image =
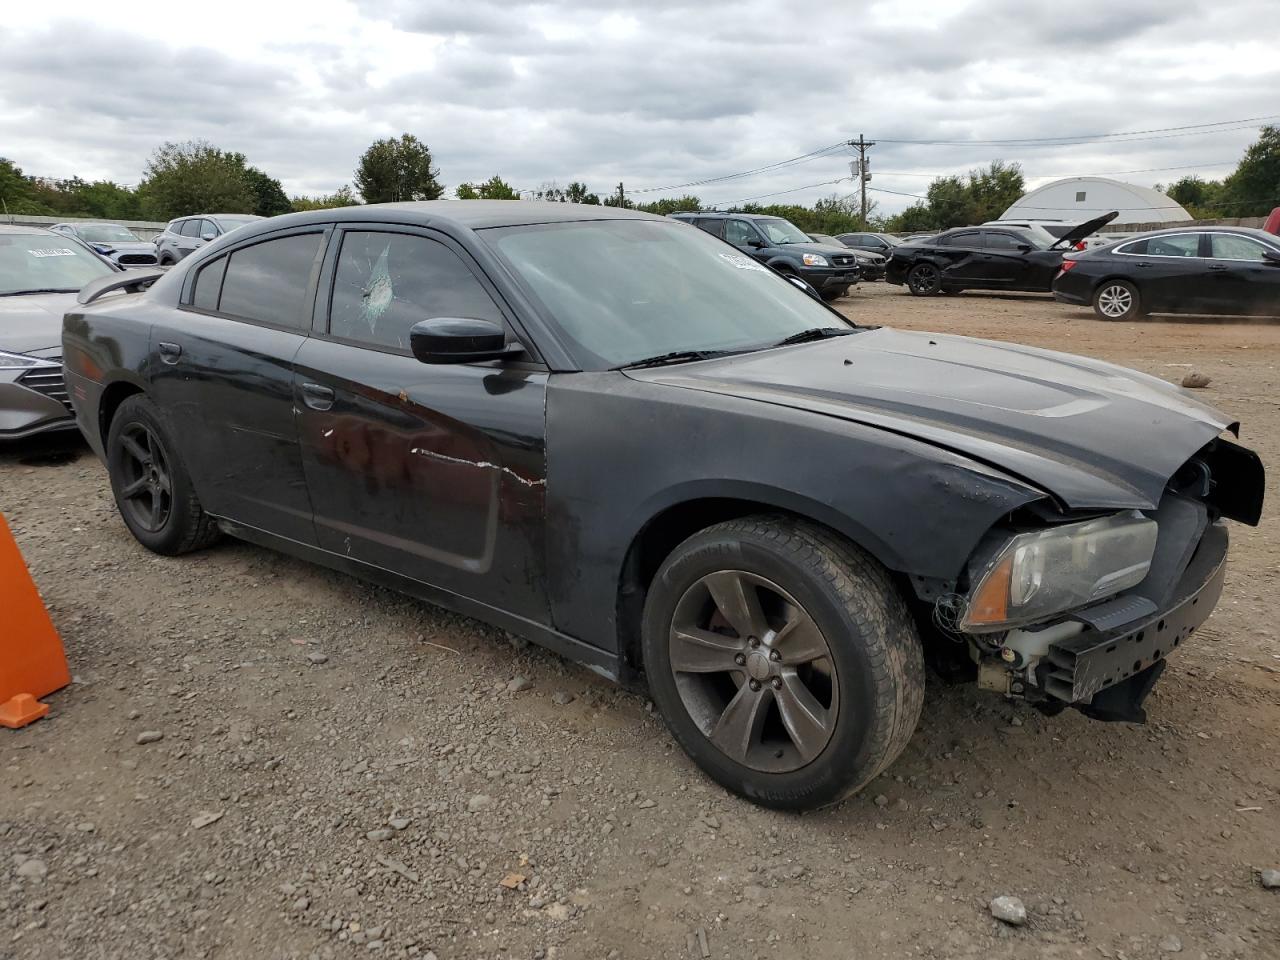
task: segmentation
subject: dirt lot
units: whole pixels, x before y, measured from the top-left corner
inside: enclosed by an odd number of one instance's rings
[[[1214,617],[1174,659],[1150,702],[1150,725],[1096,724],[1071,711],[1053,719],[967,688],[931,681],[924,722],[904,756],[863,794],[834,809],[802,817],[762,811],[711,786],[678,751],[645,700],[482,625],[235,541],[183,559],[156,558],[135,544],[116,515],[103,468],[82,445],[40,442],[0,451],[0,501],[63,635],[77,682],[52,698],[52,717],[20,732],[0,732],[0,959],[409,956],[451,958],[1009,958],[1280,957],[1280,892],[1262,889],[1258,869],[1280,867],[1279,497],[1273,468],[1267,513],[1259,530],[1236,527],[1226,592]],[[922,301],[879,283],[840,302],[858,320],[1018,341],[1097,356],[1178,381],[1192,365],[1214,379],[1204,395],[1242,420],[1244,438],[1271,466],[1280,462],[1280,325],[1185,323],[1106,324],[1044,298],[963,296]],[[988,914],[988,900],[1004,893],[1023,898],[1031,915],[1026,928],[1005,928]],[[525,877],[516,890],[500,885],[511,874]]]

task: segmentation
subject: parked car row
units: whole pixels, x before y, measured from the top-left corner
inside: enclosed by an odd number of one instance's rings
[[[1007,222],[949,229],[936,236],[897,244],[886,267],[886,279],[918,296],[953,294],[967,289],[1048,292],[1064,303],[1092,307],[1102,320],[1131,320],[1153,313],[1280,316],[1280,237],[1265,230],[1226,226],[1175,228],[1132,236],[1108,237],[1095,244],[1085,245],[1115,214],[1069,228],[1042,221]]]
[[[141,274],[143,268],[173,265],[208,242],[262,217],[238,215],[201,215],[174,219],[154,241],[145,241],[121,224],[98,221],[68,221],[45,228],[0,226],[0,441],[76,427],[64,381],[61,336],[63,314],[74,306],[76,293],[87,283],[117,274],[125,287],[138,287],[154,280],[154,274]]]
[[[1223,585],[1230,520],[1257,525],[1265,486],[1259,458],[1224,435],[1234,420],[1163,381],[1095,361],[1021,346],[857,325],[793,286],[805,275],[830,292],[856,277],[854,258],[772,217],[691,214],[697,230],[634,210],[555,203],[467,201],[316,210],[249,225],[194,252],[140,294],[118,293],[131,278],[89,257],[90,280],[63,321],[69,395],[81,430],[105,464],[123,525],[149,550],[172,556],[208,546],[224,533],[313,561],[488,621],[623,681],[643,682],[678,743],[713,780],[759,804],[800,810],[836,802],[878,776],[906,746],[924,706],[924,646],[961,651],[972,681],[1054,712],[1070,704],[1097,718],[1136,720],[1166,658],[1210,615]]]

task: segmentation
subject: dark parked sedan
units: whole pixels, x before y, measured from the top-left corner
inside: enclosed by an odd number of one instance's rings
[[[955,337],[855,326],[781,276],[698,229],[631,210],[555,203],[471,201],[368,206],[296,214],[247,226],[162,275],[147,294],[100,296],[120,281],[91,283],[63,325],[68,378],[79,423],[106,464],[123,523],[149,550],[174,555],[211,544],[222,532],[318,562],[494,623],[623,681],[643,680],[678,742],[712,778],[758,803],[796,809],[832,803],[876,777],[907,744],[923,707],[925,649],[954,652],[983,687],[1054,710],[1073,703],[1096,717],[1136,719],[1165,658],[1211,613],[1223,584],[1229,519],[1257,524],[1264,480],[1257,456],[1223,436],[1232,420],[1161,380],[1082,358]]]
[[[1064,253],[1079,239],[1095,232],[1099,226],[1112,221],[1117,214],[1112,213],[1078,225],[1057,238],[1038,228],[995,227],[991,226],[954,228],[929,239],[908,242],[895,247],[886,268],[886,281],[905,286],[916,296],[928,296],[970,289],[1049,292],[1062,263]]]
[[[1209,226],[1165,230],[1064,257],[1062,267],[1053,284],[1053,294],[1059,301],[1085,306],[1092,305],[1097,315],[1104,320],[1131,320],[1153,312],[1175,312],[1230,315],[1280,315],[1280,238],[1263,231],[1246,228]]]

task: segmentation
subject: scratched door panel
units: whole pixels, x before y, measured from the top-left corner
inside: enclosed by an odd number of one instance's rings
[[[427,366],[411,357],[329,340],[309,339],[295,359],[299,437],[321,547],[547,623],[548,619],[542,570],[545,479],[545,373],[490,364]],[[332,389],[331,406],[320,411],[305,401],[304,383]]]

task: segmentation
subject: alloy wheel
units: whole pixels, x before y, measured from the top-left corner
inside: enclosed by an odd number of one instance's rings
[[[1133,306],[1134,299],[1132,292],[1126,287],[1116,283],[1105,288],[1099,292],[1097,302],[1099,311],[1104,315],[1111,318],[1120,318],[1129,313]]]
[[[131,519],[139,526],[149,532],[158,532],[166,525],[172,509],[172,476],[164,448],[155,432],[143,423],[135,422],[127,425],[120,434],[120,442],[122,447],[120,497],[122,507],[129,512]]]
[[[928,265],[920,265],[913,270],[910,279],[910,284],[913,291],[922,294],[931,294],[938,291],[940,284],[940,275],[937,269]]]
[[[727,757],[755,770],[773,773],[790,772],[808,764],[822,754],[835,730],[839,707],[839,684],[830,648],[814,618],[785,590],[766,578],[745,571],[725,570],[704,576],[687,589],[676,606],[669,629],[669,663],[684,708],[703,734]]]

